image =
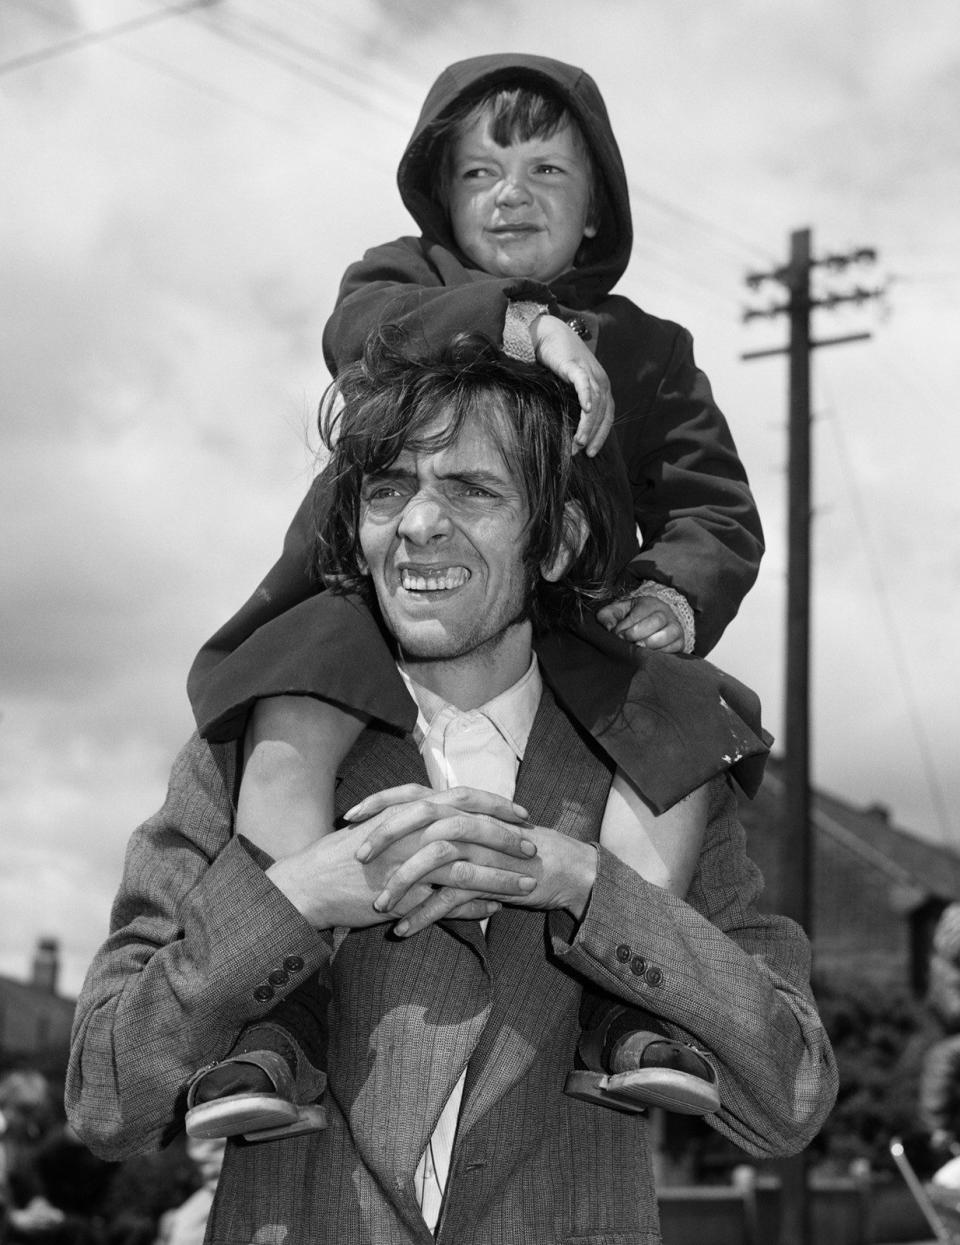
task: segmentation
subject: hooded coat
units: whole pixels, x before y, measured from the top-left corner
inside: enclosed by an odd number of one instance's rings
[[[436,351],[458,331],[479,332],[499,342],[509,301],[535,299],[561,315],[584,318],[599,360],[610,377],[616,408],[614,432],[600,453],[619,516],[617,543],[626,583],[653,580],[681,591],[695,610],[698,655],[710,651],[756,577],[763,546],[758,516],[725,419],[714,403],[707,378],[695,365],[690,334],[680,326],[647,314],[612,290],[629,262],[633,238],[626,173],[602,96],[588,73],[545,57],[508,54],[477,57],[450,65],[432,86],[398,168],[400,197],[422,231],[373,248],[347,269],[323,338],[324,356],[333,375],[361,357],[368,334],[385,322],[402,326],[414,350]],[[457,247],[436,190],[438,153],[432,129],[454,106],[504,82],[544,86],[562,99],[582,130],[602,185],[598,234],[585,242],[576,267],[547,286],[534,281],[495,277],[477,269]],[[636,649],[587,617],[582,624],[541,638],[536,645],[544,675],[557,698],[621,766],[654,809],[660,812],[724,769],[752,796],[759,782],[770,739],[759,723],[759,701],[744,685],[703,662]],[[187,687],[202,736],[218,742],[240,736],[255,700],[280,694],[311,694],[349,706],[405,731],[413,725],[412,707],[391,666],[355,624],[356,605],[319,590],[311,570],[315,505],[311,489],[287,532],[281,557],[246,603],[204,646],[191,669]],[[637,525],[645,537],[638,550]]]

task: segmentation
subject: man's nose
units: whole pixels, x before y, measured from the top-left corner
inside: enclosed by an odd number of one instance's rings
[[[412,543],[423,545],[448,535],[450,531],[450,521],[445,507],[440,499],[423,493],[417,493],[404,507],[398,527],[398,535]]]

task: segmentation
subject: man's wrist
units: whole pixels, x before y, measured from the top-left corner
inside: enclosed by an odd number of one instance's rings
[[[598,854],[594,843],[577,843],[578,852],[575,864],[573,893],[569,901],[563,906],[578,923],[582,921],[586,913],[596,880],[598,867]]]
[[[337,924],[333,916],[325,911],[323,897],[315,895],[305,883],[305,875],[302,865],[297,863],[296,857],[288,857],[275,862],[265,869],[266,877],[311,926],[318,930],[332,929]]]

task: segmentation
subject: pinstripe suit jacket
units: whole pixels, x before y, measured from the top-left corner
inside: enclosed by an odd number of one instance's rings
[[[835,1067],[808,988],[808,944],[797,926],[753,907],[760,880],[743,853],[743,837],[726,784],[718,782],[704,853],[687,903],[649,885],[602,848],[591,904],[578,928],[565,914],[506,909],[491,919],[485,940],[474,922],[448,922],[406,941],[391,939],[384,926],[330,936],[313,931],[270,883],[230,831],[234,752],[193,741],[180,756],[164,808],[134,836],[112,918],[113,932],[93,963],[79,1002],[67,1092],[69,1117],[90,1146],[110,1158],[162,1143],[181,1124],[184,1082],[199,1065],[228,1051],[241,1025],[268,1012],[279,995],[317,968],[330,984],[328,1092],[330,1127],[321,1134],[257,1145],[230,1144],[207,1240],[262,1245],[395,1245],[432,1240],[415,1203],[412,1174],[451,1087],[468,1070],[448,1193],[437,1239],[464,1245],[652,1245],[660,1240],[646,1121],[564,1097],[563,1078],[572,1066],[581,986],[588,980],[650,1008],[713,1052],[720,1070],[723,1110],[712,1122],[754,1155],[799,1150],[819,1127],[836,1094]],[[518,778],[517,796],[537,822],[595,841],[610,779],[609,768],[545,693]],[[411,739],[368,730],[347,762],[341,787],[344,809],[369,792],[425,776]],[[258,999],[272,971],[277,996]]]

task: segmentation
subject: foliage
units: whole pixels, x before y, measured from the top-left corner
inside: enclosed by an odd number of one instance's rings
[[[939,1035],[936,1024],[923,1004],[906,991],[862,979],[833,977],[817,984],[816,992],[821,1014],[832,1041],[840,1075],[840,1089],[835,1109],[812,1149],[831,1164],[845,1169],[853,1158],[867,1158],[874,1167],[889,1167],[887,1144],[892,1135],[910,1136],[919,1130],[917,1111],[919,1073],[924,1052]]]

